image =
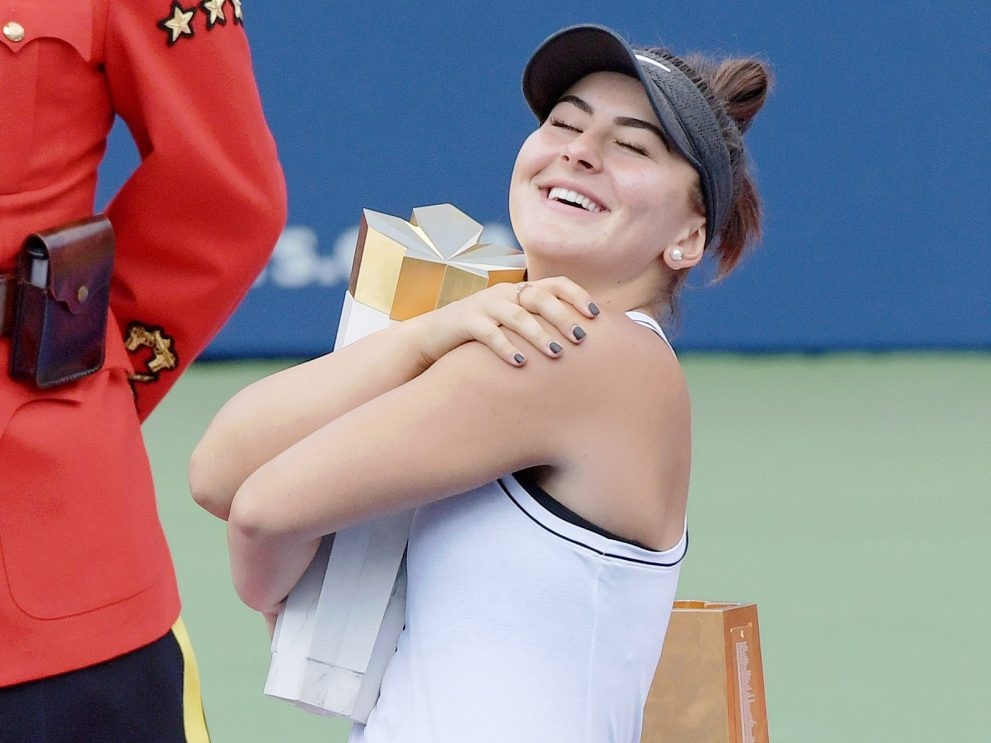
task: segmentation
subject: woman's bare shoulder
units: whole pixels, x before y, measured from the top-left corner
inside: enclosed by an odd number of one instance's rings
[[[686,394],[685,384],[679,361],[667,341],[650,328],[634,321],[623,313],[610,313],[597,320],[580,348],[582,382],[612,396],[618,401],[631,397],[640,398],[647,396],[655,401],[667,400],[673,404]]]
[[[491,475],[543,464],[552,475],[549,492],[577,513],[615,533],[652,545],[664,545],[677,539],[684,512],[690,457],[690,413],[687,392],[677,359],[661,337],[621,314],[605,315],[588,324],[588,335],[580,345],[566,345],[558,358],[549,358],[533,350],[522,367],[511,367],[480,343],[467,343],[444,356],[401,394],[417,408],[399,417],[417,422],[418,429],[431,431],[434,438],[457,430],[445,440],[444,449],[471,452],[458,457]]]
[[[561,338],[562,352],[558,358],[549,358],[508,330],[505,335],[528,351],[525,364],[521,368],[511,367],[480,343],[467,343],[451,352],[435,366],[447,385],[458,379],[460,388],[470,390],[470,394],[491,394],[505,396],[514,405],[567,416],[576,409],[590,410],[620,408],[646,396],[653,402],[679,403],[687,399],[685,384],[678,360],[667,342],[650,329],[633,321],[622,313],[605,313],[587,326],[587,335],[581,344],[575,345]]]
[[[567,349],[561,358],[540,366],[549,373],[543,384],[554,398],[558,423],[554,433],[557,457],[546,484],[553,496],[577,513],[612,532],[660,549],[678,541],[683,524],[691,457],[690,400],[680,365],[668,343],[652,330],[618,313],[602,316],[589,326],[588,335],[579,347]]]

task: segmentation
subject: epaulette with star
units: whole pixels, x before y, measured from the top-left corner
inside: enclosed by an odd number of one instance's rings
[[[171,47],[181,40],[194,38],[197,24],[196,15],[201,12],[205,18],[205,27],[208,32],[218,26],[225,26],[229,17],[235,25],[243,25],[243,17],[242,0],[205,0],[185,8],[179,0],[172,0],[169,13],[166,17],[158,21],[157,26],[167,34],[167,44]],[[225,7],[229,1],[231,6],[230,17]]]

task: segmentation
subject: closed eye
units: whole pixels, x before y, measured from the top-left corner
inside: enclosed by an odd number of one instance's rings
[[[617,144],[622,147],[627,149],[635,153],[643,156],[647,156],[648,152],[645,147],[628,142],[620,141],[617,140]]]
[[[552,126],[574,132],[581,133],[582,130],[577,127],[570,124],[559,118],[551,117],[549,120]]]

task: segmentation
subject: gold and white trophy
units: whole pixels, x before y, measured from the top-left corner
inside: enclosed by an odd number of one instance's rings
[[[289,596],[276,624],[265,693],[318,713],[365,721],[377,698],[381,680],[404,624],[405,598],[405,551],[412,519],[412,510],[377,518],[326,537],[316,557]],[[335,348],[340,348],[366,335],[454,301],[496,283],[522,281],[525,271],[524,255],[518,248],[480,243],[483,227],[448,203],[415,208],[410,221],[364,209],[349,284],[344,300]]]

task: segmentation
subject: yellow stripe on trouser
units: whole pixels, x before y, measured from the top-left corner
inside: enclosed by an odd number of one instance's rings
[[[196,660],[188,633],[180,616],[172,628],[172,632],[179,646],[183,659],[183,708],[185,735],[187,743],[210,743],[209,735],[206,724],[202,703],[201,688]]]

